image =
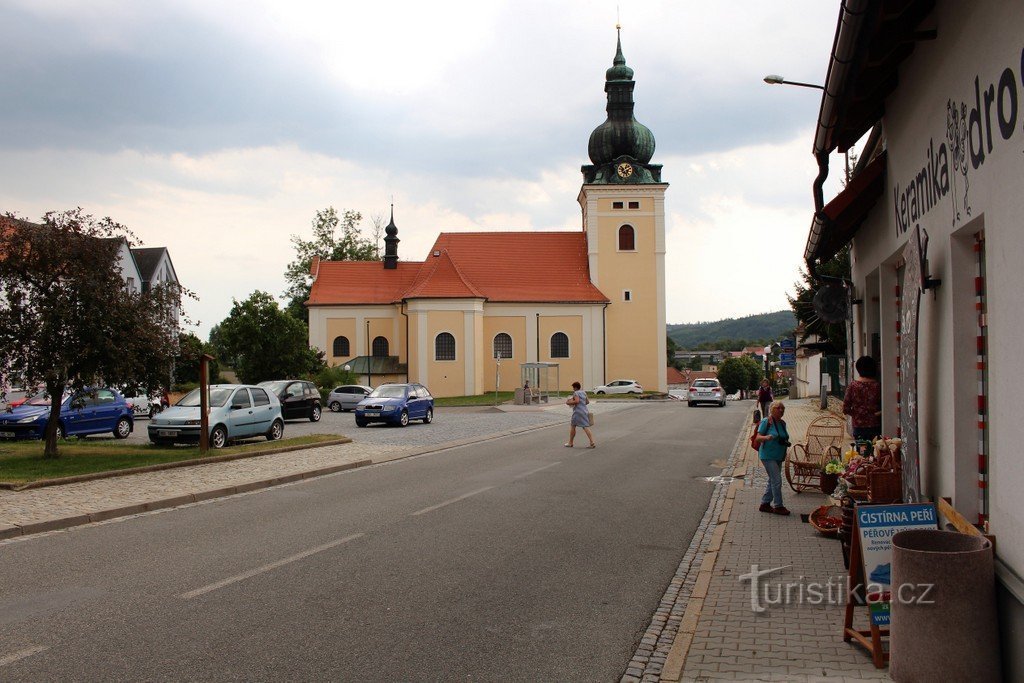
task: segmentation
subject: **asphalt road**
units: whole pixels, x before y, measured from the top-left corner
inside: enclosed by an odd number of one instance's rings
[[[739,407],[693,409],[674,403],[638,406],[609,414],[597,427],[598,449],[563,449],[564,427],[547,429],[215,501],[0,545],[0,680],[618,681],[706,509],[712,489],[701,477],[718,474],[747,412]]]

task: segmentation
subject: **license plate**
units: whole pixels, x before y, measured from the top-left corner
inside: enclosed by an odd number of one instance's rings
[[[165,437],[173,437],[179,434],[179,430],[170,430],[162,429],[157,431],[158,436]]]
[[[0,432],[0,438],[15,438],[17,433],[13,432],[7,431],[4,431]]]
[[[377,411],[366,411],[365,410],[364,415],[368,417],[376,417],[380,415],[381,414]]]
[[[698,394],[702,396],[707,396],[711,394],[711,392],[709,391],[699,391]]]

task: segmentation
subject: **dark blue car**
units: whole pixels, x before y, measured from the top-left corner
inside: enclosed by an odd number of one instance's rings
[[[116,438],[125,439],[133,432],[132,409],[121,394],[110,388],[95,388],[64,396],[61,406],[57,431],[58,438],[111,432]],[[43,438],[50,413],[51,399],[44,394],[38,394],[10,412],[0,413],[0,438],[15,439]]]
[[[427,389],[419,384],[411,383],[409,384],[386,384],[378,386],[372,393],[357,404],[355,408],[355,421],[357,426],[364,427],[371,422],[383,422],[404,427],[412,420],[422,420],[426,425],[433,421],[434,400]]]

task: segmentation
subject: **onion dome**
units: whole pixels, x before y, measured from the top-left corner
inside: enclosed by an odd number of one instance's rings
[[[643,164],[649,163],[655,151],[655,138],[647,127],[635,120],[634,115],[633,91],[635,84],[633,80],[633,70],[626,65],[621,46],[621,35],[619,35],[613,66],[606,71],[607,119],[591,133],[588,149],[590,159],[595,166],[610,163],[622,157],[629,157]]]
[[[385,269],[396,269],[398,260],[398,244],[400,241],[397,235],[398,229],[394,222],[394,211],[392,203],[391,208],[391,218],[389,223],[385,228],[385,254],[383,260]]]

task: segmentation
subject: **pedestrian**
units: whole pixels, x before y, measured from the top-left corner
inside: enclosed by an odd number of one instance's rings
[[[758,426],[759,458],[769,477],[761,501],[759,511],[789,516],[790,512],[783,504],[782,495],[782,468],[790,442],[786,424],[782,418],[786,408],[780,400],[771,403],[769,416],[764,418]]]
[[[576,434],[577,427],[581,427],[586,434],[590,442],[588,448],[596,448],[596,444],[593,437],[591,430],[590,414],[588,408],[589,400],[585,391],[582,391],[580,383],[577,381],[572,383],[573,393],[566,402],[566,404],[572,406],[573,410],[570,425],[569,441],[563,445],[566,447],[573,447]]]
[[[767,378],[763,378],[760,384],[757,395],[757,402],[759,406],[761,417],[767,417],[769,413],[769,407],[774,399],[774,396],[769,382]]]
[[[852,435],[856,440],[872,440],[881,435],[881,387],[877,379],[877,363],[871,356],[861,356],[854,365],[860,378],[850,383],[844,395],[843,413],[851,417]]]

